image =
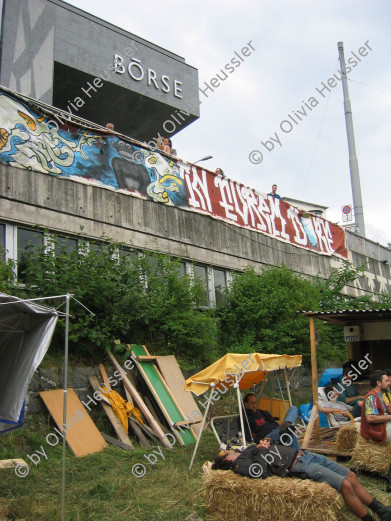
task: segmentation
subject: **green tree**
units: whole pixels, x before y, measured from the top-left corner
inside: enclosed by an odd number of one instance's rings
[[[266,268],[258,275],[253,268],[248,268],[242,273],[237,275],[226,293],[227,304],[217,311],[220,322],[220,338],[225,349],[238,352],[248,352],[252,350],[257,350],[267,353],[302,354],[309,355],[309,346],[308,318],[299,312],[305,310],[316,309],[318,302],[318,290],[311,282],[298,275],[284,266]]]
[[[14,293],[16,280],[16,267],[15,263],[12,259],[8,259],[0,262],[0,292],[8,294]],[[0,255],[1,259],[5,259],[5,252],[0,247]]]
[[[182,275],[179,269],[179,260],[174,260],[162,255],[146,256],[128,255],[121,250],[122,245],[113,243],[105,238],[105,242],[87,245],[83,240],[77,248],[69,250],[54,238],[44,247],[29,246],[26,251],[20,276],[25,284],[19,288],[14,287],[12,293],[17,296],[26,298],[71,294],[94,314],[92,315],[84,308],[72,303],[71,308],[72,317],[69,330],[70,352],[86,355],[101,352],[113,346],[113,340],[118,339],[123,343],[145,343],[154,354],[175,354],[189,368],[212,361],[216,346],[216,330],[214,318],[208,313],[199,310],[198,306],[201,301],[203,290],[201,282]],[[10,288],[12,270],[3,264],[0,269],[4,289]],[[61,350],[64,324],[63,320],[58,321],[54,342]],[[53,304],[60,305],[61,301]]]

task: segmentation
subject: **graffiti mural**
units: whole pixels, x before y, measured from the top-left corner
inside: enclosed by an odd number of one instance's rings
[[[53,116],[36,107],[31,106],[17,95],[12,95],[0,89],[0,163],[11,166],[68,178],[76,181],[116,190],[126,194],[191,211],[203,213],[241,227],[245,227],[274,238],[325,255],[337,255],[347,259],[344,229],[318,216],[307,214],[283,201],[255,191],[223,176],[217,175],[199,167],[170,157],[130,139],[105,130],[99,131],[66,123],[58,124]]]
[[[0,162],[8,165],[90,182],[100,185],[130,192],[158,202],[180,206],[186,204],[185,186],[179,176],[179,170],[173,162],[149,150],[141,148],[130,142],[126,142],[115,136],[69,125],[59,126],[56,121],[49,116],[35,110],[16,98],[0,90]]]

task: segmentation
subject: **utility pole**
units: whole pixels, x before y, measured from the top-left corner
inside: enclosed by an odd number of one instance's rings
[[[347,78],[343,46],[343,42],[339,42],[338,45],[339,57],[342,76],[342,82],[344,98],[344,105],[346,126],[349,152],[349,162],[353,199],[353,203],[355,219],[355,231],[365,237],[365,229],[363,209],[361,194],[359,171],[355,145],[352,114],[351,105],[349,97]]]

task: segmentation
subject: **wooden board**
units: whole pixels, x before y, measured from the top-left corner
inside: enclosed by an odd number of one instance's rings
[[[148,440],[143,433],[142,426],[143,428],[143,424],[139,424],[139,422],[133,418],[131,416],[130,421],[130,426],[137,437],[138,438],[141,445],[146,448],[149,448],[151,445]],[[126,387],[124,387],[126,396],[128,402],[134,405],[133,400],[129,391]]]
[[[267,410],[273,417],[279,417],[278,424],[282,424],[284,418],[289,407],[289,402],[285,401],[285,405],[283,399],[278,399],[266,397],[261,397],[257,405],[257,409]],[[286,404],[287,410],[285,407]]]
[[[156,356],[157,364],[162,375],[171,391],[190,425],[191,419],[195,422],[195,418],[200,418],[196,421],[201,422],[203,417],[191,392],[185,391],[185,379],[174,355],[170,355],[166,356]],[[192,426],[198,438],[201,426],[198,422],[197,423]]]
[[[138,362],[137,367],[140,372],[158,404],[168,423],[171,426],[186,419],[184,414],[175,400],[162,376],[153,362],[148,361]],[[188,445],[196,441],[196,436],[190,425],[191,421],[189,424],[190,428],[177,429],[172,426],[172,432],[174,432],[179,442],[184,445]],[[145,347],[141,345],[131,345],[132,351],[135,356],[139,356],[150,355]]]
[[[156,422],[139,394],[135,388],[125,374],[123,370],[111,351],[106,352],[111,359],[114,366],[123,376],[123,382],[124,386],[128,389],[136,403],[138,407],[145,417],[147,421],[157,436],[164,445],[165,446],[171,449],[172,445],[169,441],[169,439],[163,431]]]
[[[80,457],[101,451],[108,446],[81,402],[72,388],[67,391],[67,410],[66,423],[68,427],[64,425],[66,436],[66,441],[76,456]],[[58,427],[57,431],[53,430],[53,435],[50,438],[54,444],[55,440],[54,435],[62,441],[63,411],[63,401],[64,393],[62,389],[38,392]]]
[[[143,433],[137,421],[133,421],[130,417],[129,420],[130,420],[129,425],[139,440],[140,443],[143,447],[148,448],[151,446],[149,442]],[[99,364],[99,367],[102,378],[106,386],[110,389],[110,385],[108,381],[108,376],[103,364]],[[132,398],[130,393],[126,387],[124,387],[127,401],[133,405],[134,405]],[[131,380],[130,375],[128,380]]]
[[[121,442],[129,447],[129,449],[134,449],[134,447],[117,415],[115,413],[111,405],[109,405],[103,401],[100,401],[101,404],[115,431],[118,437]],[[90,383],[94,391],[100,392],[100,385],[98,379],[95,377],[89,377]],[[105,395],[101,393],[103,396]]]
[[[8,459],[4,460],[0,460],[0,469],[10,468],[20,465],[28,467],[28,464],[22,459]]]

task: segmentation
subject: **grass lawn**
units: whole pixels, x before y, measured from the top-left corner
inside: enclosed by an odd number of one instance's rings
[[[153,465],[146,460],[143,454],[150,454],[156,446],[146,450],[139,446],[133,451],[125,451],[110,445],[102,452],[79,459],[67,448],[66,469],[66,521],[122,521],[126,520],[143,521],[150,519],[166,521],[183,520],[194,511],[204,518],[201,484],[202,462],[213,457],[217,448],[214,438],[210,433],[205,433],[201,443],[195,467],[190,474],[188,469],[194,446],[184,447],[177,445],[171,450],[161,448],[164,458],[157,454],[157,462]],[[37,465],[30,463],[30,473],[24,478],[16,477],[14,469],[0,470],[0,520],[21,521],[56,521],[61,519],[61,470],[62,444],[50,448],[45,440],[46,435],[53,430],[53,424],[37,425],[30,422],[24,428],[1,436],[0,459],[22,458],[29,462],[27,455],[37,451],[42,445],[49,459],[42,458]],[[132,466],[142,462],[146,469],[145,477],[135,477],[132,473]]]
[[[189,473],[188,469],[194,446],[182,447],[176,444],[172,450],[161,448],[164,458],[157,454],[157,462],[153,465],[146,460],[143,454],[149,454],[158,448],[144,449],[139,446],[133,451],[127,451],[111,446],[107,447],[103,452],[79,459],[67,448],[66,469],[66,521],[126,521],[145,521],[150,519],[165,521],[183,521],[194,512],[203,520],[208,519],[204,513],[202,487],[202,463],[213,458],[217,449],[215,438],[210,432],[206,432],[202,439],[193,471]],[[53,431],[54,424],[41,416],[33,419],[24,427],[14,432],[1,436],[0,459],[22,458],[29,462],[27,456],[43,447],[49,459],[42,458],[36,466],[31,462],[29,475],[24,478],[16,477],[14,469],[0,470],[0,521],[59,521],[61,517],[61,468],[62,446],[49,447],[45,440],[46,435]],[[391,495],[385,493],[386,481],[362,474],[360,479],[379,500],[391,505]],[[132,467],[138,463],[144,463],[146,470],[145,476],[137,478],[132,473]],[[107,423],[102,416],[93,418],[100,429],[108,432]],[[341,521],[354,520],[349,513],[343,512]]]

